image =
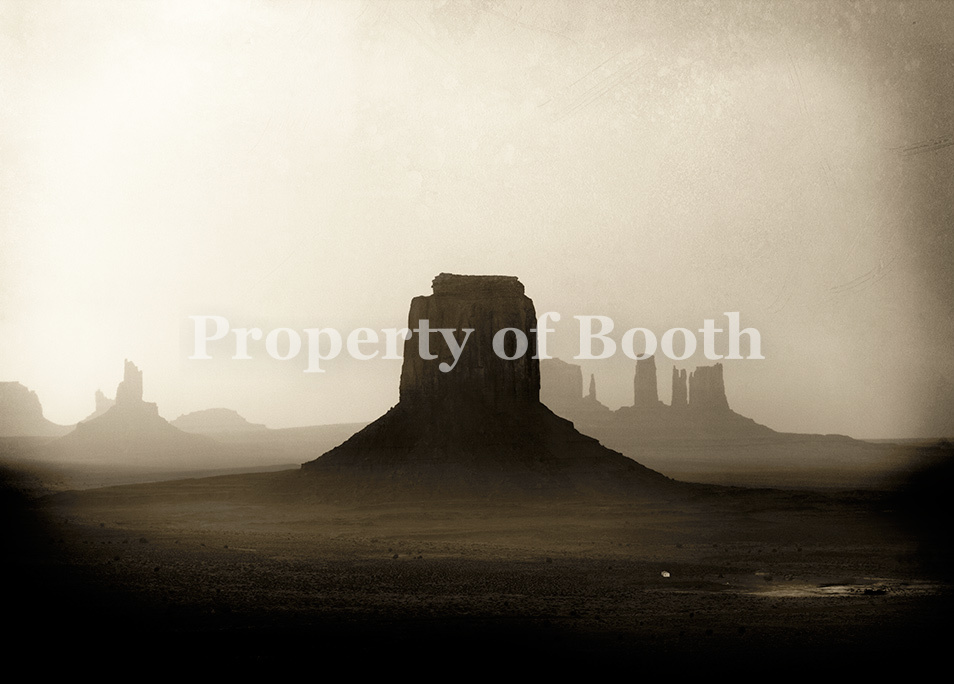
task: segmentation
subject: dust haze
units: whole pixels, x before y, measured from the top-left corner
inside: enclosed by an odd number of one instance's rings
[[[640,673],[793,663],[850,671],[940,665],[951,605],[950,496],[954,402],[952,251],[954,5],[928,2],[679,3],[586,1],[42,2],[0,1],[0,151],[0,331],[0,510],[6,525],[1,582],[18,598],[8,608],[10,651],[54,642],[58,662],[205,664],[247,672],[331,656],[375,668],[501,660],[540,671],[573,663],[639,665]],[[696,330],[732,315],[758,334],[759,354],[671,356],[582,358],[577,316],[612,319],[616,341],[630,328]],[[332,359],[283,352],[293,330],[396,330],[424,320],[465,346],[422,354],[414,337],[364,361],[352,347]],[[194,320],[204,315],[229,322],[205,354],[197,353]],[[552,316],[543,360],[538,315]],[[492,334],[508,327],[513,336],[498,349]]]
[[[843,434],[863,438],[925,437],[950,433],[952,382],[951,331],[951,11],[947,3],[419,3],[2,3],[4,69],[2,315],[5,342],[0,378],[20,381],[41,394],[48,419],[71,425],[92,411],[92,392],[116,386],[120,359],[131,358],[154,371],[146,393],[170,418],[224,404],[272,428],[370,420],[394,403],[400,361],[338,362],[319,378],[258,354],[252,362],[188,363],[189,315],[214,313],[244,327],[391,327],[403,325],[406,304],[436,272],[519,275],[541,310],[563,313],[553,352],[568,361],[577,348],[572,315],[607,315],[623,329],[689,327],[734,310],[763,333],[765,361],[733,363],[727,379],[744,413],[777,430]],[[613,408],[627,405],[632,364],[622,358],[585,364]]]

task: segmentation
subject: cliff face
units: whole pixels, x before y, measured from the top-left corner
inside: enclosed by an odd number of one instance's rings
[[[126,406],[142,403],[143,388],[142,371],[137,368],[131,361],[125,359],[124,370],[124,378],[117,387],[115,404]]]
[[[0,382],[0,436],[57,436],[69,431],[71,427],[58,425],[46,419],[43,415],[43,410],[37,394],[18,382]]]
[[[102,415],[116,404],[115,400],[110,399],[100,390],[96,390],[94,397],[95,405],[95,411],[80,422],[86,422]]]
[[[94,415],[100,415],[105,412],[110,408],[116,404],[115,400],[109,398],[100,390],[96,390],[94,397],[95,406]]]
[[[650,357],[636,363],[634,379],[634,406],[645,408],[659,407],[657,375],[654,355]]]
[[[577,365],[568,363],[556,358],[540,360],[541,385],[540,394],[540,401],[560,415],[564,415],[564,411],[578,405],[581,401],[583,396],[582,391],[583,376],[581,367]]]
[[[400,401],[407,402],[480,401],[500,409],[514,403],[539,401],[540,380],[538,362],[532,358],[536,353],[536,337],[530,330],[535,327],[536,317],[532,301],[525,296],[523,285],[513,276],[460,276],[441,274],[433,280],[433,295],[415,297],[410,306],[408,328],[419,329],[422,320],[427,320],[430,329],[453,329],[456,342],[464,345],[456,362],[451,349],[441,333],[430,332],[428,342],[429,350],[436,358],[426,359],[421,357],[419,332],[406,341],[400,385]],[[522,356],[513,360],[501,359],[493,349],[493,336],[505,327],[521,331],[528,347]],[[519,341],[512,331],[503,339],[505,355],[513,355]],[[465,340],[465,329],[473,330]]]
[[[672,379],[672,390],[671,407],[675,409],[684,409],[688,407],[688,386],[687,371],[684,369],[677,369],[673,366]]]
[[[461,328],[473,329],[456,363],[443,338],[432,332],[430,349],[438,358],[421,359],[417,336],[406,342],[398,405],[336,448],[301,467],[322,483],[315,491],[405,497],[452,492],[456,495],[531,492],[550,494],[582,491],[630,495],[671,486],[669,480],[576,431],[570,422],[558,417],[540,402],[540,370],[536,352],[534,307],[517,278],[500,276],[461,276],[442,274],[433,281],[433,294],[412,299],[408,328],[419,328],[419,320],[428,319],[430,328],[455,328],[458,344],[465,340]],[[515,328],[526,335],[527,351],[511,361],[497,356],[492,345],[494,334],[505,328]],[[509,333],[504,355],[515,355],[514,337]],[[576,400],[580,401],[581,378],[577,381]]]
[[[722,364],[716,364],[712,366],[704,366],[698,367],[689,375],[689,408],[693,410],[729,410],[725,391]]]
[[[541,387],[540,392],[540,401],[559,416],[578,423],[606,422],[612,415],[612,411],[598,400],[595,377],[591,375],[587,396],[583,396],[583,377],[582,368],[578,365],[568,363],[556,358],[540,360]]]
[[[162,424],[168,426],[167,422],[159,416],[157,404],[143,401],[143,373],[136,365],[128,360],[124,361],[124,378],[117,386],[115,404],[98,418],[80,424],[89,425],[108,416],[123,415],[129,424],[142,428]]]

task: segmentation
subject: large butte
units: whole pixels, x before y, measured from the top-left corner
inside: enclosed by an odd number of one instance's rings
[[[540,377],[536,347],[534,306],[517,277],[439,274],[433,281],[433,294],[412,299],[408,327],[414,329],[422,318],[430,321],[431,328],[474,328],[456,368],[442,373],[438,365],[451,359],[445,344],[435,359],[421,359],[416,338],[406,340],[398,404],[341,445],[302,466],[302,471],[315,480],[316,492],[334,496],[417,498],[424,496],[502,496],[534,493],[546,496],[607,496],[629,498],[668,492],[676,483],[578,432],[571,422],[555,415],[539,401]],[[527,335],[530,350],[521,357],[510,361],[499,357],[492,349],[493,334],[504,328],[518,328]]]

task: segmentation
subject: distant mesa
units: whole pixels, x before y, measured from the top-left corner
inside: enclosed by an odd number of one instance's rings
[[[633,405],[613,411],[596,400],[593,381],[586,396],[582,395],[580,367],[557,359],[544,360],[541,366],[544,401],[557,413],[573,421],[578,428],[601,439],[608,437],[609,442],[619,442],[609,436],[622,432],[630,433],[631,439],[647,441],[664,441],[774,435],[775,431],[731,410],[726,396],[722,364],[698,367],[691,372],[673,367],[671,405],[665,405],[658,397],[658,380],[655,357],[651,356],[636,363],[633,384]]]
[[[223,408],[214,408],[187,413],[170,422],[173,426],[185,432],[200,434],[208,434],[212,435],[222,433],[247,432],[254,432],[268,430],[264,424],[252,424],[234,410]]]
[[[59,459],[82,460],[155,466],[187,464],[201,455],[207,455],[215,446],[211,440],[201,436],[188,434],[174,427],[159,415],[157,404],[143,401],[143,373],[135,364],[126,359],[123,379],[117,386],[115,403],[101,414],[77,424],[76,429],[50,445],[48,456]]]
[[[654,355],[636,363],[634,379],[634,406],[645,408],[655,408],[661,405],[658,396],[657,374]]]
[[[122,406],[128,408],[140,405],[144,403],[142,399],[143,393],[143,378],[142,371],[137,368],[134,363],[125,359],[124,368],[124,378],[117,387],[115,405]]]
[[[540,361],[541,375],[540,400],[559,415],[566,415],[579,409],[581,403],[583,380],[582,368],[578,365],[568,363],[558,358],[553,358]]]
[[[116,398],[112,406],[105,411],[103,416],[117,416],[124,415],[140,422],[145,422],[139,416],[158,416],[158,408],[156,404],[143,401],[143,372],[132,362],[125,359],[124,366],[124,378],[118,385],[116,391]],[[96,424],[104,424],[101,420],[97,419]]]
[[[104,414],[115,405],[116,401],[107,397],[101,390],[97,389],[94,396],[95,407],[94,412],[79,422],[86,422]]]
[[[431,328],[474,329],[455,368],[443,373],[439,364],[454,362],[446,343],[431,344],[434,360],[420,357],[416,335],[406,341],[400,384],[400,401],[391,410],[337,447],[302,466],[302,470],[330,487],[337,485],[356,493],[373,489],[395,496],[408,495],[418,484],[428,491],[489,496],[496,494],[536,492],[544,494],[616,493],[629,496],[671,488],[672,481],[578,432],[569,421],[559,417],[540,402],[540,369],[536,354],[535,309],[518,279],[510,276],[465,276],[442,273],[434,279],[432,295],[415,297],[411,302],[408,328],[416,328],[420,319],[428,319]],[[513,360],[500,359],[491,346],[494,333],[505,328],[516,328],[526,334],[530,349]],[[507,336],[504,352],[514,356],[514,335]]]
[[[44,418],[42,406],[37,394],[18,382],[0,382],[0,437],[24,437],[28,436],[45,437],[53,437],[65,434],[71,430],[72,426],[59,425]]]
[[[160,416],[157,404],[143,400],[144,374],[133,362],[126,360],[123,377],[116,390],[116,401],[111,400],[101,391],[96,392],[96,410],[67,434],[33,450],[30,455],[37,461],[47,461],[59,464],[81,464],[97,477],[96,473],[147,473],[165,476],[171,472],[218,472],[235,469],[289,466],[313,455],[317,449],[327,449],[352,435],[361,425],[354,424],[315,426],[274,430],[249,422],[233,410],[221,408],[199,411],[181,416],[171,423]]]
[[[688,381],[686,369],[679,369],[674,366],[672,372],[672,382],[671,407],[674,409],[688,409]]]
[[[127,359],[124,363],[124,375],[116,390],[116,398],[107,409],[108,399],[98,402],[97,410],[107,408],[100,415],[92,417],[78,424],[76,430],[69,437],[95,438],[100,437],[135,437],[164,435],[176,435],[181,432],[159,416],[157,404],[143,401],[143,372],[132,362]]]
[[[637,362],[634,372],[632,405],[612,410],[594,398],[592,386],[585,396],[580,367],[553,358],[541,362],[541,397],[556,413],[572,421],[575,428],[598,439],[603,444],[675,478],[697,482],[759,486],[836,486],[877,485],[878,474],[891,457],[889,448],[837,435],[780,433],[731,409],[724,383],[724,367],[721,363],[689,369],[673,367],[671,375],[672,388],[670,405],[659,400],[654,356]]]
[[[690,410],[721,410],[730,411],[725,391],[722,363],[716,365],[699,367],[690,374],[688,379],[689,395],[688,406]]]

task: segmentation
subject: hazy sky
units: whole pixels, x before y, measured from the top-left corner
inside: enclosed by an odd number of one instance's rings
[[[775,429],[882,437],[935,434],[954,412],[954,270],[954,3],[904,2],[651,3],[586,1],[474,2],[36,2],[0,0],[0,380],[18,380],[38,393],[48,418],[64,425],[90,414],[97,387],[112,397],[126,357],[143,369],[145,394],[169,420],[190,411],[224,405],[271,427],[374,419],[396,402],[400,361],[339,359],[323,374],[303,374],[304,358],[281,363],[253,346],[254,361],[233,361],[221,346],[214,361],[189,361],[192,314],[220,314],[237,327],[392,327],[405,325],[409,302],[440,272],[517,275],[539,311],[560,312],[550,350],[568,361],[577,350],[575,314],[610,315],[619,328],[696,328],[730,310],[761,331],[763,359],[726,362],[726,387],[732,408]],[[600,399],[613,408],[632,403],[633,362],[620,354],[610,360],[581,362],[597,379]],[[668,402],[671,361],[660,359],[661,395]],[[682,368],[706,363],[700,352]]]

